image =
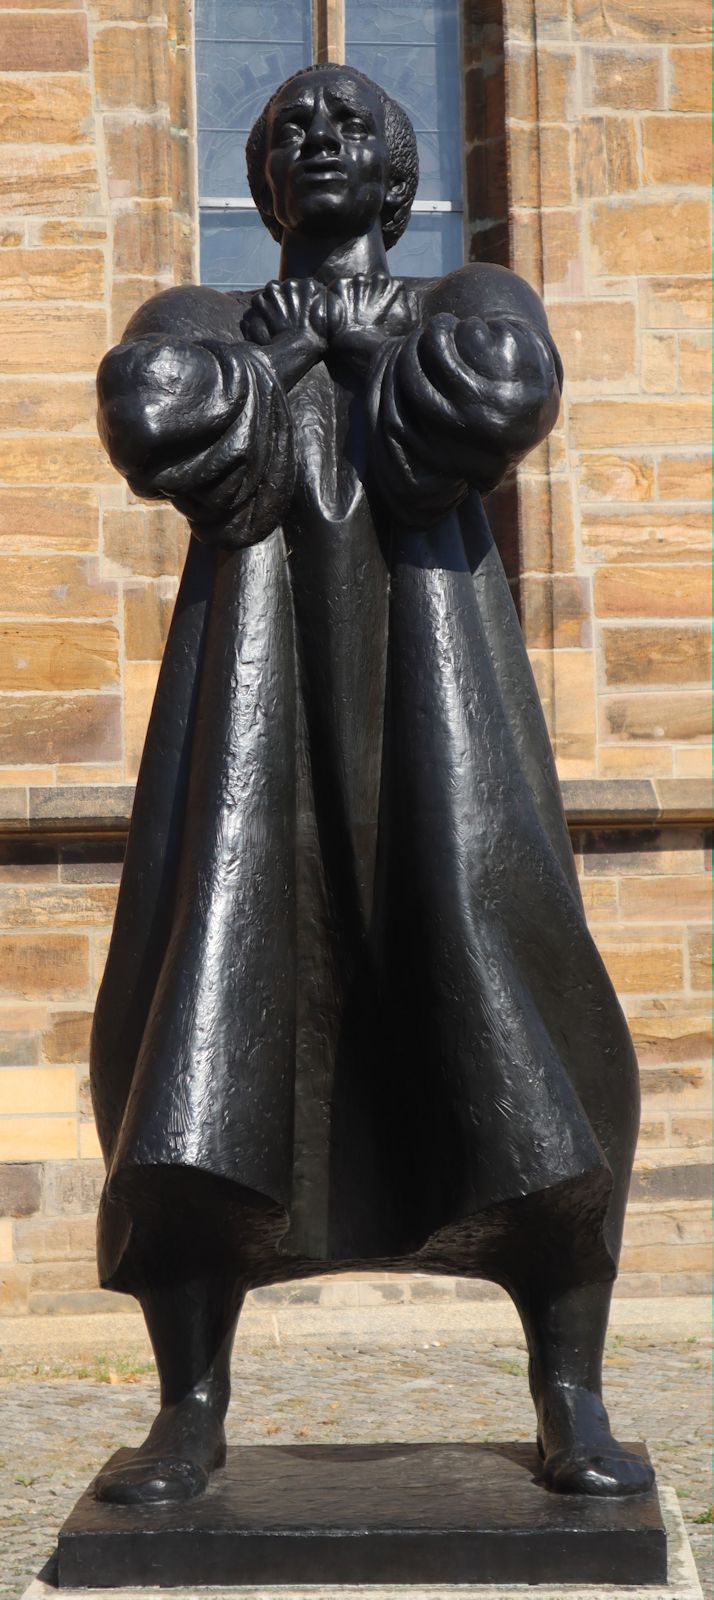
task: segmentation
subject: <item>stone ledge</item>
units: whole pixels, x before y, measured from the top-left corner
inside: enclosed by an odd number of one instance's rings
[[[684,778],[651,780],[605,779],[565,780],[561,786],[568,823],[571,829],[594,828],[617,829],[700,826],[714,824],[714,791],[708,779]],[[110,836],[121,839],[127,834],[134,793],[133,785],[16,786],[0,789],[0,837]]]

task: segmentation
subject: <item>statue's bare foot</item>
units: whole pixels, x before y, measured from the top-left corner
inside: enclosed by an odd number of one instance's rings
[[[191,1499],[205,1492],[211,1472],[225,1463],[226,1443],[222,1416],[201,1397],[190,1395],[179,1403],[162,1407],[145,1441],[125,1460],[102,1471],[97,1478],[94,1493],[98,1499],[123,1504],[141,1504]]]
[[[650,1489],[654,1482],[654,1470],[642,1457],[626,1449],[615,1440],[611,1432],[607,1412],[600,1397],[586,1388],[563,1384],[552,1384],[540,1398],[538,1408],[540,1420],[538,1446],[544,1462],[544,1478],[548,1487],[558,1492],[605,1497],[620,1497],[642,1493]]]

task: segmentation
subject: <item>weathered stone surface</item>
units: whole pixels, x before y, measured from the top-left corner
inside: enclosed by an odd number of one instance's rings
[[[173,609],[174,596],[161,592],[155,584],[146,584],[139,586],[124,586],[124,636],[127,660],[161,660]]]
[[[65,248],[8,249],[0,252],[0,293],[3,301],[73,300],[90,301],[102,298],[104,291],[104,256],[101,250],[87,248],[74,250]],[[46,310],[44,315],[47,320],[53,316],[52,311]]]
[[[706,444],[709,408],[703,401],[686,401],[612,399],[612,400],[577,401],[571,405],[570,414],[574,440],[579,446],[612,448],[620,445],[657,444],[671,445]]]
[[[98,513],[96,497],[90,489],[74,487],[45,493],[40,489],[15,488],[0,490],[0,542],[5,553],[26,554],[33,544],[48,550],[95,551],[98,543]]]
[[[676,184],[709,185],[711,178],[711,124],[710,117],[688,115],[676,118],[670,114],[646,116],[642,120],[643,170],[646,183],[672,185]]]
[[[590,232],[590,241],[595,274],[645,275],[661,271],[663,261],[669,260],[672,273],[701,273],[707,271],[708,251],[708,208],[705,200],[693,199],[666,199],[631,199],[598,203],[594,206]]]
[[[644,5],[641,0],[573,0],[573,19],[576,30],[583,38],[645,40],[655,43],[665,43],[671,40],[676,43],[705,43],[710,35],[710,14],[705,0],[652,0],[651,4]]]
[[[97,33],[94,46],[94,65],[98,102],[102,109],[126,109],[130,107],[152,112],[168,100],[168,43],[164,30],[155,26],[143,28],[132,22],[131,27],[113,26],[102,27]]]
[[[580,493],[583,500],[610,500],[639,502],[652,500],[655,490],[655,467],[653,458],[639,455],[596,453],[583,452],[580,457],[579,468]]]
[[[682,112],[709,111],[711,106],[711,54],[708,48],[695,49],[674,47],[668,51],[669,67],[669,104],[671,109]]]
[[[48,1167],[45,1172],[43,1210],[46,1215],[78,1217],[94,1211],[98,1205],[104,1179],[102,1162],[74,1161]]]
[[[56,372],[58,368],[68,372],[94,371],[106,346],[106,321],[103,311],[86,306],[53,305],[50,313],[43,305],[8,305],[0,307],[0,357],[5,373]]]
[[[601,568],[594,577],[595,612],[599,616],[666,617],[707,617],[709,613],[709,574],[702,565],[678,566],[673,564],[666,567],[666,582],[661,567],[614,566]]]
[[[3,72],[67,72],[80,71],[88,65],[87,26],[84,12],[74,11],[62,15],[19,10],[0,13],[0,60]]]
[[[605,725],[610,736],[618,739],[707,740],[711,739],[712,717],[711,693],[671,691],[667,694],[636,694],[605,698],[602,703]]]
[[[583,53],[586,77],[585,94],[586,104],[611,109],[624,109],[636,111],[659,108],[663,103],[664,92],[661,53],[654,49],[637,49],[631,46],[623,49],[588,49]]]
[[[0,147],[0,214],[76,216],[96,210],[99,200],[96,156],[93,146],[57,150],[8,144]]]
[[[52,1015],[50,1027],[41,1035],[41,1052],[44,1060],[57,1063],[72,1062],[82,1063],[88,1060],[90,1034],[92,1019],[92,1011],[59,1011]]]
[[[119,695],[99,694],[90,698],[48,695],[18,695],[0,702],[0,760],[14,762],[24,758],[49,762],[96,759],[115,759],[121,752],[121,703]]]
[[[14,144],[23,143],[74,144],[90,140],[93,131],[91,89],[85,78],[79,74],[58,74],[55,78],[44,72],[41,78],[0,76],[0,139]]]
[[[710,519],[705,512],[681,512],[653,507],[643,512],[624,510],[620,514],[584,509],[582,531],[583,547],[587,560],[605,563],[622,563],[628,565],[647,560],[668,563],[701,562],[706,559]]]
[[[58,618],[98,618],[114,616],[117,608],[116,584],[99,581],[97,563],[75,556],[0,556],[0,592],[3,596],[6,614]]]
[[[15,1163],[6,1162],[0,1164],[0,1215],[19,1217],[30,1216],[39,1210],[41,1199],[42,1169],[38,1163]]]
[[[678,626],[663,628],[630,627],[608,628],[603,631],[603,653],[606,681],[609,686],[623,685],[682,684],[708,683],[711,679],[711,631],[707,628],[685,628]]]
[[[119,637],[115,626],[109,623],[72,623],[56,624],[24,621],[16,624],[0,623],[0,691],[97,689],[119,681]]]

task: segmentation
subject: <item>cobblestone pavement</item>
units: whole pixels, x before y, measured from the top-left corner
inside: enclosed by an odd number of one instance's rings
[[[404,1440],[532,1438],[533,1426],[523,1347],[483,1337],[477,1351],[460,1340],[433,1341],[411,1348],[345,1346],[240,1350],[234,1366],[234,1396],[229,1419],[230,1443]],[[105,1361],[78,1368],[71,1361],[38,1368],[36,1376],[0,1377],[3,1412],[0,1471],[3,1486],[0,1513],[0,1600],[16,1600],[53,1551],[57,1529],[97,1468],[118,1445],[140,1443],[157,1401],[156,1382],[148,1363],[120,1358],[114,1371]],[[706,1596],[711,1593],[709,1502],[710,1361],[707,1345],[697,1337],[663,1344],[654,1338],[616,1336],[608,1342],[606,1396],[618,1436],[647,1439],[661,1481],[677,1488]]]

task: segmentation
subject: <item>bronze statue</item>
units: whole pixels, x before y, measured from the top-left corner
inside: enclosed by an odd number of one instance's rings
[[[538,296],[510,271],[483,263],[437,281],[391,279],[386,252],[407,225],[417,182],[416,138],[405,113],[355,69],[313,66],[280,86],[248,139],[249,181],[264,221],[282,244],[280,278],[254,296],[186,286],[153,297],[99,368],[99,430],[112,460],[139,497],[171,499],[193,533],[146,740],[111,948],[97,1005],[92,1048],[93,1099],[108,1171],[100,1218],[100,1281],[139,1297],[156,1353],[163,1404],[144,1445],[99,1477],[98,1495],[121,1503],[196,1496],[224,1458],[231,1344],[247,1289],[311,1273],[368,1267],[461,1274],[501,1283],[516,1302],[526,1331],[545,1480],[552,1489],[595,1495],[628,1495],[651,1487],[651,1467],[613,1440],[601,1396],[601,1360],[638,1124],[638,1074],[626,1024],[585,921],[547,733],[509,590],[481,500],[551,430],[558,415],[562,370]]]

